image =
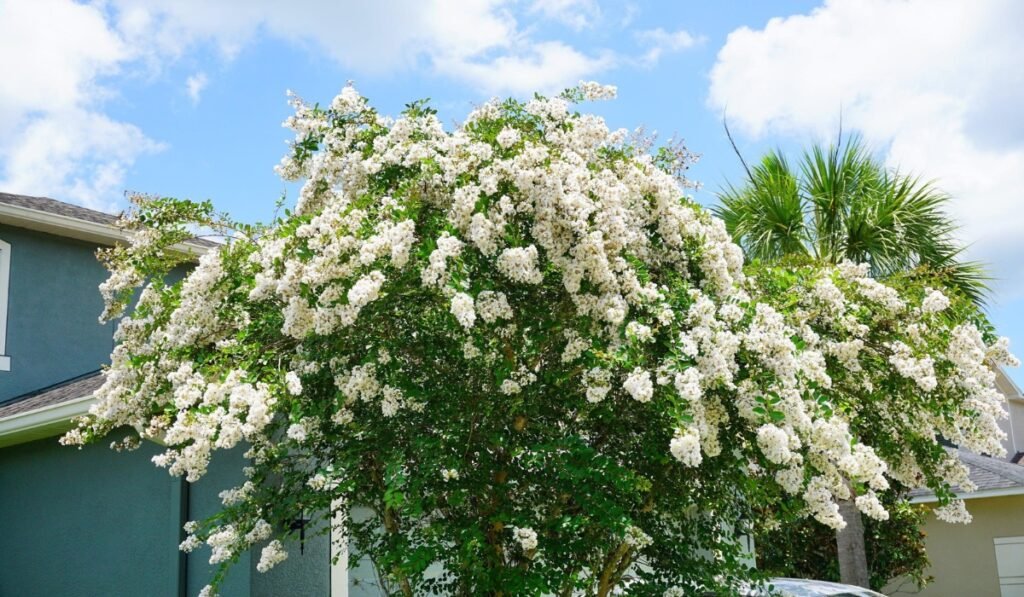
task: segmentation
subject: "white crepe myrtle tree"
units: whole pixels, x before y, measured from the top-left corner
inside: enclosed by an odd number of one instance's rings
[[[284,541],[302,513],[326,519],[341,515],[355,558],[371,559],[389,594],[518,595],[681,595],[700,590],[727,592],[756,574],[745,565],[735,535],[746,530],[753,511],[783,496],[798,496],[801,515],[841,528],[836,499],[853,499],[867,517],[886,518],[879,496],[893,481],[938,492],[941,517],[963,521],[968,515],[949,487],[969,487],[965,467],[939,441],[944,438],[977,452],[1000,453],[998,417],[1005,416],[991,366],[1014,359],[966,300],[896,278],[884,286],[856,263],[825,267],[803,264],[743,271],[743,257],[721,223],[685,196],[687,152],[679,146],[651,152],[647,142],[574,109],[575,104],[614,96],[614,88],[585,82],[558,97],[488,102],[449,132],[425,102],[412,103],[397,120],[381,116],[350,86],[324,108],[295,100],[293,151],[278,168],[285,179],[304,181],[296,207],[266,226],[244,226],[214,213],[208,204],[141,197],[123,221],[134,241],[102,255],[112,274],[102,288],[110,319],[138,300],[119,324],[118,343],[93,410],[63,440],[71,445],[95,441],[122,427],[133,429],[124,446],[154,438],[168,447],[154,463],[195,482],[217,451],[246,446],[248,482],[223,494],[224,509],[213,518],[188,524],[184,551],[208,543],[220,572],[204,593],[210,596],[241,552],[258,549],[261,572],[288,558]],[[195,226],[213,227],[230,238],[177,283],[164,282],[180,259],[168,248],[190,236]],[[371,513],[365,520],[344,517],[357,506]]]

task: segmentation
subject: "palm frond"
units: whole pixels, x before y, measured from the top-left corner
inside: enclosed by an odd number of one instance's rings
[[[720,204],[712,209],[723,221],[733,238],[746,252],[749,259],[774,260],[788,254],[807,254],[804,202],[800,194],[797,178],[780,152],[772,151],[750,170],[750,183],[739,188],[729,185],[718,195]]]
[[[865,227],[862,219],[851,219],[851,213],[877,193],[880,186],[884,184],[884,168],[871,154],[857,136],[853,136],[845,143],[831,146],[827,149],[817,145],[804,155],[802,170],[805,191],[813,207],[814,228],[819,257],[829,262],[836,262],[866,253],[859,248],[862,244],[870,245],[871,231]]]
[[[776,261],[789,257],[810,257],[829,264],[846,259],[870,264],[872,275],[882,278],[895,275],[916,277],[963,295],[980,307],[984,305],[989,293],[989,276],[983,264],[963,259],[963,249],[955,239],[956,225],[944,209],[951,198],[929,182],[888,169],[856,136],[830,146],[815,145],[803,153],[797,174],[780,151],[771,151],[748,172],[748,180],[740,187],[727,186],[718,196],[720,204],[713,209],[751,260]]]

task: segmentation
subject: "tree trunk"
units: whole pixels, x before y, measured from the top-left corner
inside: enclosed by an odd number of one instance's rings
[[[839,510],[841,515],[846,522],[846,527],[836,532],[836,539],[841,583],[870,588],[870,578],[867,563],[864,539],[864,528],[860,511],[857,508],[853,499],[838,501]]]

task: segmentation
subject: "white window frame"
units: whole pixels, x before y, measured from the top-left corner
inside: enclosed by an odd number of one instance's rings
[[[1018,595],[1024,593],[1024,562],[1021,561],[1024,554],[1024,535],[1015,537],[999,537],[993,538],[1000,589],[1000,593],[1005,596]]]
[[[348,597],[349,591],[348,556],[348,540],[344,532],[345,514],[344,502],[338,500],[332,503],[332,508],[335,513],[332,519],[329,546],[330,580],[330,597]],[[337,552],[338,558],[337,562],[330,563]]]
[[[0,371],[10,371],[11,367],[11,360],[6,349],[6,342],[8,322],[8,303],[11,255],[11,245],[0,239]]]

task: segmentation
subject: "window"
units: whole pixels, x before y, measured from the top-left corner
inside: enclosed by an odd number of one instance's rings
[[[0,371],[10,371],[11,362],[6,347],[7,326],[8,318],[8,296],[10,272],[10,264],[11,248],[10,244],[0,240]]]
[[[1002,597],[1016,597],[1024,595],[1024,537],[1001,537],[993,539],[996,555],[997,569],[999,577],[1000,591]]]

